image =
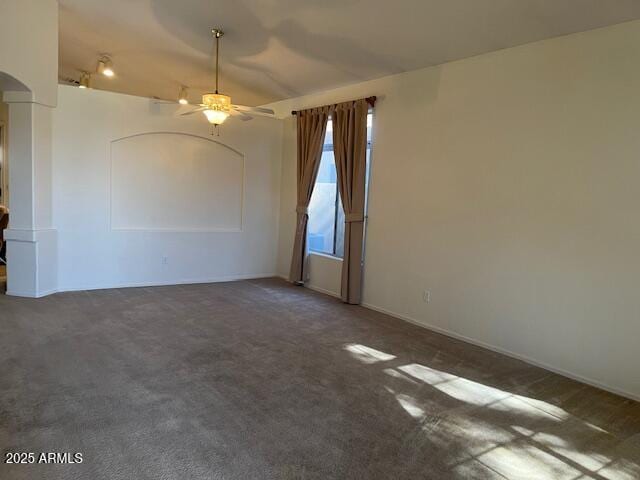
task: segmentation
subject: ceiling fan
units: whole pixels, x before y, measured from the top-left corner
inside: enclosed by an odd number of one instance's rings
[[[198,112],[203,112],[209,122],[216,127],[220,125],[230,116],[234,116],[243,121],[247,121],[253,119],[252,115],[256,115],[274,117],[274,111],[268,108],[256,107],[251,107],[232,104],[230,96],[219,93],[218,87],[219,79],[219,42],[224,33],[221,29],[213,29],[212,33],[215,38],[216,45],[215,60],[215,93],[205,93],[202,97],[202,102],[199,107],[181,115],[191,115]]]

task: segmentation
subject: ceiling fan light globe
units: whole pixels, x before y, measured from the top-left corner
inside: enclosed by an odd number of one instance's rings
[[[207,109],[202,112],[206,117],[209,123],[215,125],[220,125],[230,116],[229,112],[223,110],[211,109]]]

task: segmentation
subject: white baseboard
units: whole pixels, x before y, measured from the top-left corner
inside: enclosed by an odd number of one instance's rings
[[[17,291],[15,290],[7,289],[6,294],[8,296],[12,296],[26,298],[41,298],[52,294],[57,293],[58,289],[51,289],[43,291],[31,292],[33,291],[23,292]]]
[[[337,298],[341,298],[339,293],[328,290],[325,289],[309,283],[305,283],[305,285],[304,286],[314,291]],[[275,276],[289,282],[289,280],[288,276],[280,273],[279,273],[275,275]]]
[[[133,282],[127,282],[110,284],[71,286],[59,287],[56,292],[65,292],[110,289],[123,288],[132,288],[162,286],[181,285],[211,283],[216,283],[274,277],[279,275],[273,273],[258,273],[254,274],[248,274],[221,276],[193,279],[185,279],[165,281]]]
[[[45,295],[38,295],[32,292],[23,292],[7,289],[8,290],[4,293],[8,296],[12,296],[26,298],[39,298]]]
[[[305,286],[310,289],[320,293],[324,294],[337,298],[341,298],[339,294],[335,292],[328,290],[322,288],[311,284],[306,284]]]
[[[376,311],[443,335],[511,357],[577,381],[635,401],[640,401],[640,396],[586,377],[552,366],[544,362],[483,342],[449,330],[419,321],[411,317],[393,312],[369,303],[362,303],[363,307]]]
[[[50,290],[40,291],[39,291],[35,297],[36,298],[40,298],[54,294],[58,292],[58,290],[56,289],[48,289]]]

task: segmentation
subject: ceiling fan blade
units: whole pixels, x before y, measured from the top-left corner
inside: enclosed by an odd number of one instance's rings
[[[206,107],[201,107],[197,108],[187,112],[181,114],[181,116],[189,115],[206,110]]]
[[[230,115],[238,118],[242,121],[249,121],[253,119],[253,117],[243,112],[236,110],[230,110]]]
[[[258,115],[269,116],[274,116],[275,112],[271,109],[260,107],[251,107],[240,105],[231,105],[232,109],[239,111]]]

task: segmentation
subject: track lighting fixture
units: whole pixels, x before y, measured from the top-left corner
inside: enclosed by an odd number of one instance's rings
[[[183,86],[182,86],[179,92],[178,98],[178,102],[182,105],[186,105],[189,103],[188,100],[188,91],[187,87]]]
[[[115,74],[113,68],[113,63],[111,59],[108,55],[104,55],[98,60],[97,73],[98,73],[108,77],[113,77]]]
[[[83,71],[82,73],[81,71],[80,81],[79,79],[78,87],[84,89],[90,88],[90,80],[91,78],[89,73],[85,71]]]

